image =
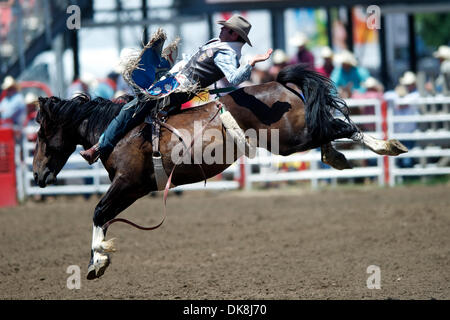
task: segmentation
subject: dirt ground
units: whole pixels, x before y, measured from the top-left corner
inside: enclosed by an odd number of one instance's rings
[[[98,198],[64,197],[41,203],[30,201],[16,208],[0,209],[0,299],[7,299],[450,299],[450,185],[387,188],[355,187],[315,191],[293,190],[281,190],[245,192],[189,192],[180,197],[170,196],[168,202],[168,216],[162,227],[154,231],[144,232],[120,223],[111,225],[107,238],[115,237],[118,250],[112,257],[112,263],[102,278],[91,281],[85,279],[90,251],[92,213]],[[158,222],[162,214],[162,196],[142,198],[120,216],[148,225]],[[80,290],[67,288],[67,268],[71,265],[80,265],[82,278]],[[369,265],[379,266],[382,289],[368,289],[367,280],[370,275],[367,271]]]

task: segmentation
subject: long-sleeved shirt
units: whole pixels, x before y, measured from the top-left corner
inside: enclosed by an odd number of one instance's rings
[[[362,87],[362,82],[364,82],[370,75],[366,68],[358,67],[352,67],[349,71],[345,71],[342,67],[338,67],[333,70],[330,76],[331,80],[335,83],[336,87],[345,87],[351,85],[351,90],[357,90],[361,92],[365,92],[365,88]]]
[[[252,67],[248,62],[241,65],[239,63],[240,54],[243,43],[237,42],[228,43],[231,50],[219,50],[216,54],[214,58],[214,62],[221,70],[224,74],[229,83],[233,85],[237,85],[245,81],[250,79]]]
[[[224,74],[226,78],[231,85],[238,85],[243,82],[250,79],[252,67],[248,62],[244,64],[240,65],[239,61],[241,57],[241,49],[244,43],[238,42],[226,42],[224,48],[220,49],[215,55],[213,59],[215,64],[219,67]],[[186,56],[182,61],[178,62],[169,72],[173,74],[179,72],[186,65],[189,60]],[[217,45],[217,42],[214,42],[209,45],[208,44],[203,48],[205,49],[209,46],[213,46]]]

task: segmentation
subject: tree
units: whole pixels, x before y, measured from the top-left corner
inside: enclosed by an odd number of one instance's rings
[[[416,14],[417,30],[419,34],[428,46],[431,46],[436,48],[441,45],[446,45],[450,44],[450,13],[428,13],[426,14]]]

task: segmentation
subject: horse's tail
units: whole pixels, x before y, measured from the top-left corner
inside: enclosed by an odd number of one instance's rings
[[[348,130],[360,131],[349,117],[349,109],[344,100],[339,97],[335,86],[330,79],[310,69],[304,65],[294,65],[287,67],[280,71],[277,77],[276,81],[284,85],[290,82],[299,86],[303,92],[306,99],[305,112],[305,119],[309,134],[320,142],[327,142],[336,137],[336,121],[333,116],[339,116],[339,112],[343,116],[348,123]]]

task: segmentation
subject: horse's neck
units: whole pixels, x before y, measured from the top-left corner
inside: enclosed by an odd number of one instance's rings
[[[77,136],[78,134],[77,144],[81,145],[85,148],[89,148],[98,142],[100,136],[104,130],[101,130],[98,128],[92,132],[88,130],[88,125],[89,119],[84,119],[86,120],[82,121],[76,131]]]

